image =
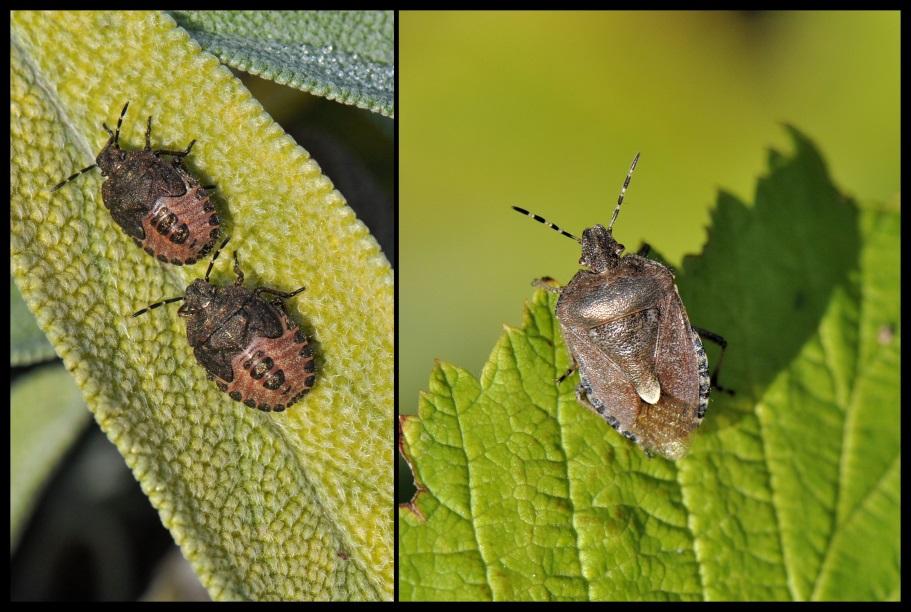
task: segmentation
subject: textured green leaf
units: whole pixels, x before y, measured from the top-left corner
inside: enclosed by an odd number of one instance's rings
[[[48,341],[36,322],[24,301],[11,275],[10,280],[10,366],[23,366],[49,360],[56,356],[54,349]]]
[[[703,255],[686,259],[676,279],[693,323],[724,334],[729,343],[721,382],[738,390],[735,398],[715,393],[687,457],[677,462],[648,457],[575,400],[573,382],[554,383],[570,362],[553,315],[555,297],[538,291],[527,308],[521,329],[506,328],[478,380],[458,367],[438,363],[415,417],[402,417],[400,445],[415,473],[419,493],[400,509],[400,592],[403,599],[609,599],[726,600],[894,599],[900,597],[899,275],[899,217],[896,207],[858,209],[835,189],[819,155],[805,138],[792,130],[797,149],[791,157],[770,153],[770,174],[760,180],[753,207],[721,194]]]
[[[68,372],[60,364],[43,367],[18,379],[12,387],[10,398],[10,549],[14,549],[45,482],[55,469],[60,459],[89,421],[91,415],[86,409],[79,389]]]
[[[177,11],[174,16],[202,47],[231,67],[346,104],[354,105],[390,117],[394,117],[394,16],[392,11]]]
[[[68,13],[13,12],[11,27],[11,265],[16,281],[39,324],[72,373],[98,423],[119,450],[213,599],[391,599],[393,565],[392,532],[393,297],[391,269],[376,243],[314,161],[281,130],[223,65],[200,49],[170,17],[159,13],[74,12]],[[205,274],[205,261],[189,267],[164,266],[138,249],[111,219],[100,198],[101,177],[94,171],[52,195],[50,186],[91,161],[106,139],[100,122],[113,122],[126,99],[131,101],[121,138],[126,147],[142,147],[146,115],[154,115],[153,141],[173,148],[198,139],[189,163],[204,182],[217,182],[216,205],[246,273],[247,284],[289,289],[305,285],[307,290],[286,304],[293,317],[316,338],[318,374],[314,390],[287,413],[260,413],[231,400],[213,386],[195,360],[173,306],[133,320],[129,314],[158,298],[180,295],[191,280]],[[213,272],[213,282],[230,281],[230,259],[222,258]]]

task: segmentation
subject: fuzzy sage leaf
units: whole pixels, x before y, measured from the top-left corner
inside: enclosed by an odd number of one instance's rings
[[[176,11],[173,16],[201,46],[231,67],[333,100],[363,108],[390,117],[394,117],[394,17],[392,11]]]

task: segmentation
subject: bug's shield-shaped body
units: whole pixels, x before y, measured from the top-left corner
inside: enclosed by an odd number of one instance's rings
[[[616,429],[649,451],[671,459],[680,458],[686,453],[690,433],[699,426],[707,406],[710,385],[706,358],[699,336],[693,331],[675,285],[672,273],[663,265],[634,254],[619,257],[622,249],[603,226],[595,226],[584,233],[582,263],[591,269],[579,271],[561,292],[556,311],[566,344],[579,367],[581,382],[577,390],[579,400],[597,412]]]
[[[177,313],[187,318],[187,337],[197,359],[215,380],[216,384],[234,399],[262,410],[281,411],[297,401],[312,387],[314,380],[314,365],[312,349],[307,338],[280,307],[260,297],[255,291],[237,285],[221,287],[212,285],[203,280],[195,280],[187,290],[184,303]]]
[[[139,246],[162,261],[176,264],[193,263],[210,250],[219,234],[219,220],[207,193],[194,176],[188,173],[179,163],[166,163],[150,151],[128,151],[113,150],[121,155],[112,161],[99,157],[99,165],[107,177],[102,186],[102,199],[114,219]]]

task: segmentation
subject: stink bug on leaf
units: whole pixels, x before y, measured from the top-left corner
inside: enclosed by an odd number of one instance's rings
[[[214,254],[203,279],[195,279],[186,290],[185,295],[160,301],[138,311],[131,316],[136,317],[162,305],[183,300],[184,304],[178,309],[178,315],[187,319],[187,338],[196,358],[221,390],[228,393],[231,398],[248,406],[265,411],[282,411],[300,399],[314,385],[315,367],[312,348],[307,337],[289,317],[283,308],[283,301],[303,291],[303,287],[289,293],[263,287],[252,289],[243,288],[243,274],[234,251],[235,284],[230,286],[215,286],[209,282],[209,275],[221,249],[229,242],[227,237]],[[263,299],[263,293],[275,296],[272,300]]]
[[[111,137],[96,158],[96,163],[77,172],[53,187],[53,192],[97,166],[106,179],[102,185],[102,199],[114,219],[136,244],[163,262],[179,265],[194,263],[210,251],[220,233],[220,220],[206,190],[193,175],[188,172],[180,160],[189,154],[196,140],[191,141],[184,151],[176,151],[151,148],[152,116],[148,118],[144,150],[125,151],[118,146],[122,121],[130,102],[123,107],[114,132],[103,123],[101,124]],[[169,163],[160,156],[169,156],[174,159]]]
[[[664,265],[646,258],[647,245],[637,254],[622,255],[625,247],[613,238],[611,229],[617,218],[628,185],[639,158],[637,154],[626,177],[608,228],[599,224],[584,230],[580,239],[539,216],[518,207],[514,209],[581,243],[583,253],[578,263],[588,268],[579,270],[565,287],[559,288],[552,279],[540,279],[536,284],[558,293],[556,312],[565,343],[573,360],[573,366],[558,379],[558,385],[577,368],[580,374],[577,396],[579,402],[601,415],[614,429],[643,447],[647,454],[655,453],[670,459],[680,459],[687,451],[690,434],[700,425],[707,407],[710,388],[717,378],[718,366],[710,378],[706,357],[699,334],[720,344],[723,352],[727,344],[719,335],[691,326],[674,281],[673,273]]]

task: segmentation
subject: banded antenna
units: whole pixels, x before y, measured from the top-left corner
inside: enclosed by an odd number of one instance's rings
[[[637,153],[633,161],[627,174],[618,197],[618,201],[607,229],[610,231],[617,218],[633,173],[640,157],[640,153]],[[518,206],[511,206],[514,210],[535,220],[545,225],[561,234],[578,242],[582,242],[579,238],[540,216]]]
[[[612,216],[610,223],[607,229],[610,231],[618,216],[620,208],[624,199],[625,194],[630,182],[631,177],[639,159],[641,153],[637,153],[632,163],[624,182],[619,195],[617,204]]]
[[[177,296],[179,297],[168,298],[152,304],[132,314],[131,317],[134,318],[161,306],[183,300],[185,296]],[[214,263],[221,251],[231,238],[227,237],[218,248],[213,255],[205,275],[205,281],[208,282],[210,273]]]
[[[116,132],[114,132],[102,121],[102,126],[110,136],[106,147],[113,142],[115,146],[118,146],[119,135],[123,118],[128,108],[129,102],[128,100],[122,110],[117,123]],[[83,174],[97,167],[95,163],[74,173],[65,179],[56,184],[50,191],[54,192],[60,189],[66,184],[74,180]]]
[[[512,206],[512,209],[537,221],[545,225],[555,231],[578,242],[582,242],[579,238],[572,234],[564,230],[540,216],[517,206]]]

